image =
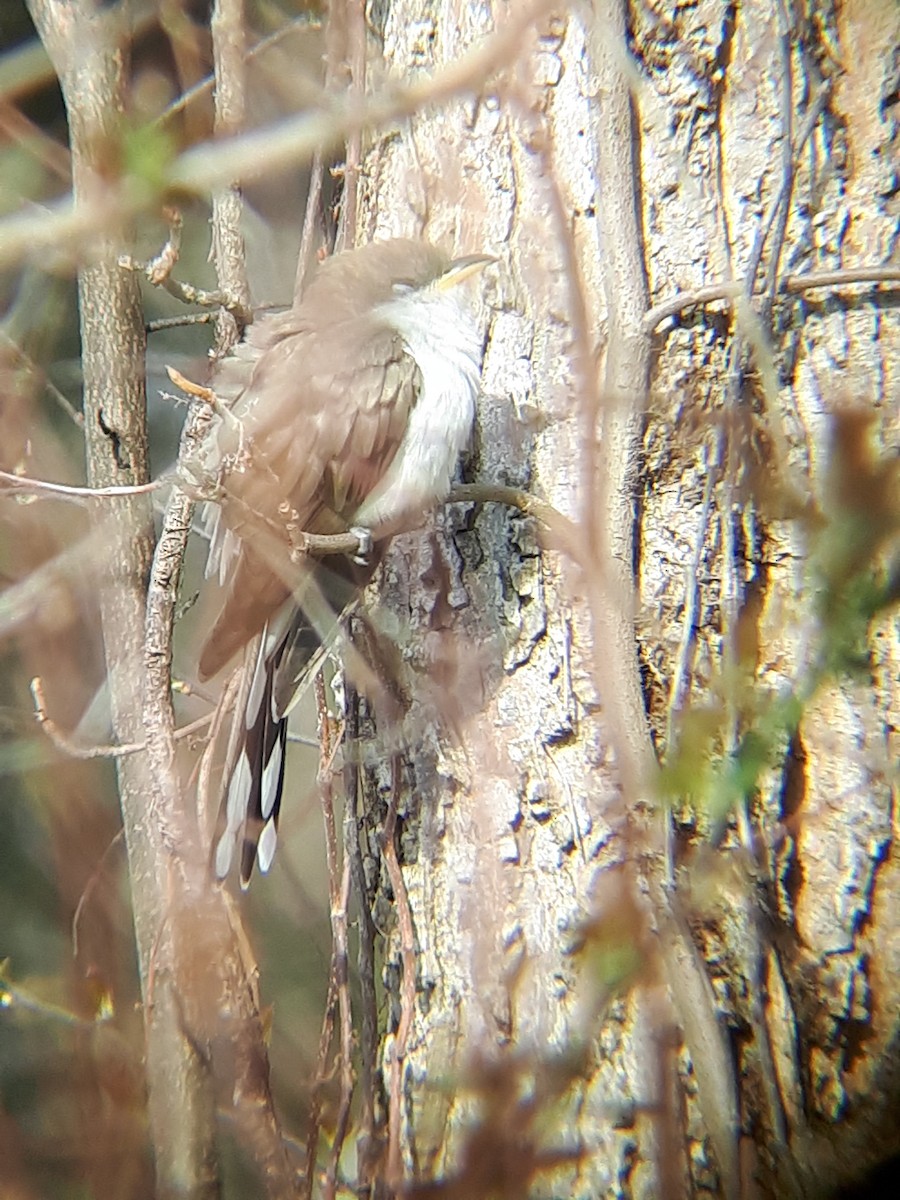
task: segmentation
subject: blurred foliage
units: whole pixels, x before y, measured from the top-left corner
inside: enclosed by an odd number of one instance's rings
[[[85,509],[64,500],[0,493],[0,820],[3,830],[0,894],[0,1196],[26,1198],[140,1200],[152,1194],[153,1180],[145,1109],[141,1001],[113,762],[74,760],[55,746],[35,721],[28,680],[42,678],[50,715],[62,731],[89,745],[110,740],[97,607],[97,559],[84,552],[62,572],[46,574],[49,565],[78,545],[87,530]],[[274,1061],[291,1067],[277,1071],[274,1083],[287,1131],[305,1128],[330,959],[330,928],[314,759],[296,772],[302,791],[281,830],[281,869],[249,897],[244,909],[262,968]],[[85,479],[75,255],[60,251],[0,274],[0,469],[75,485]],[[168,164],[176,152],[212,135],[211,47],[208,0],[149,0],[132,4],[131,89],[120,142],[109,148],[110,171],[137,192],[148,211],[135,230],[137,257],[150,258],[166,240],[167,226],[156,206]],[[71,188],[64,106],[53,72],[20,0],[0,4],[0,216],[49,205]],[[261,300],[285,300],[292,280],[306,176],[300,171],[251,190],[263,218],[248,210],[247,239],[255,262],[254,286]],[[253,62],[253,105],[267,121],[297,103],[286,61],[299,75],[320,69],[319,43],[307,44],[301,5],[263,1],[246,5],[254,41],[291,26],[291,33]],[[193,325],[152,334],[148,340],[147,387],[153,472],[170,468],[185,410],[164,398],[167,363],[200,380],[206,372],[212,327]],[[201,288],[215,288],[207,203],[192,200],[183,206],[184,232],[176,275]],[[227,1112],[223,1138],[228,1194],[253,1195],[254,1173],[229,1142]],[[202,604],[180,620],[176,640],[179,672],[192,679],[195,625],[206,618]],[[166,293],[143,283],[146,320],[183,316],[185,307]],[[175,698],[180,724],[207,714],[209,700],[189,691]],[[202,579],[202,547],[191,546],[183,593],[186,602]],[[185,779],[196,765],[198,744],[183,746]],[[163,116],[178,98],[194,88],[194,99]]]
[[[765,684],[756,682],[756,638],[747,632],[758,619],[752,604],[741,617],[736,639],[740,660],[710,683],[711,702],[689,706],[679,717],[676,743],[659,776],[660,797],[675,807],[685,799],[717,838],[735,806],[749,802],[764,772],[781,763],[810,703],[820,687],[837,678],[866,676],[870,672],[872,624],[885,610],[897,605],[900,574],[900,463],[895,455],[877,455],[869,438],[875,420],[870,412],[838,409],[833,421],[831,454],[821,504],[811,501],[798,519],[808,548],[806,588],[798,599],[797,621],[812,634],[805,672],[785,691],[773,694]],[[734,752],[723,756],[731,723],[736,718],[740,732]]]

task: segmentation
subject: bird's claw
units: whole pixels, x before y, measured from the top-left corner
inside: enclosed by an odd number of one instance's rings
[[[358,544],[356,552],[352,557],[353,562],[363,567],[369,565],[370,560],[373,549],[373,539],[371,530],[365,527],[358,526],[356,527],[351,527],[350,532],[357,538]]]

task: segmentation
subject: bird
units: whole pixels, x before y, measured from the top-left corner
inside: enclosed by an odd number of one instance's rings
[[[287,716],[311,676],[324,640],[372,576],[385,538],[414,527],[448,496],[460,456],[471,437],[485,346],[470,293],[462,285],[495,259],[482,253],[454,259],[427,240],[396,238],[337,253],[320,263],[310,284],[288,310],[263,314],[217,367],[210,383],[217,413],[188,473],[215,482],[216,500],[206,505],[205,522],[210,543],[206,576],[217,576],[224,598],[199,655],[199,679],[214,677],[243,648],[253,659],[226,758],[224,799],[211,854],[215,876],[226,879],[239,849],[241,888],[247,888],[255,865],[264,874],[273,864],[284,781]],[[352,533],[358,538],[359,552],[326,559],[305,557],[298,572],[297,545],[303,534],[331,535]]]

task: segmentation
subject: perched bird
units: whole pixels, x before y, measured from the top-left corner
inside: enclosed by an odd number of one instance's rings
[[[209,679],[247,644],[256,656],[225,768],[231,767],[213,858],[216,875],[226,877],[240,841],[240,882],[247,887],[255,861],[265,873],[273,860],[285,765],[286,717],[306,681],[323,637],[371,576],[376,562],[370,546],[393,533],[416,526],[426,512],[447,497],[460,454],[471,434],[484,345],[462,282],[493,260],[483,254],[454,260],[424,241],[397,239],[338,254],[322,263],[305,292],[290,310],[258,318],[231,355],[221,361],[211,384],[221,405],[192,473],[218,482],[218,502],[207,507],[211,543],[206,575],[217,574],[225,592],[221,609],[200,653],[199,674]],[[332,535],[356,531],[363,551],[354,557],[305,558],[299,570],[297,546],[301,533]]]

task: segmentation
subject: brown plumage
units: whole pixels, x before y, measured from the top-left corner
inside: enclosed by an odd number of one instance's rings
[[[224,877],[242,835],[241,882],[246,886],[255,861],[266,871],[273,858],[283,779],[287,713],[322,637],[373,573],[376,557],[361,565],[347,557],[297,561],[291,532],[336,535],[362,523],[375,539],[415,523],[422,511],[444,497],[472,422],[482,352],[477,329],[453,285],[487,260],[450,260],[436,248],[420,241],[394,240],[339,255],[323,263],[302,299],[290,311],[262,316],[249,330],[245,340],[219,366],[211,385],[225,407],[190,473],[218,485],[221,500],[207,508],[211,545],[207,574],[218,573],[225,590],[222,607],[200,653],[199,677],[210,678],[258,634],[262,634],[228,755],[232,766],[214,854],[215,872]]]
[[[223,361],[212,383],[218,398],[231,405],[234,422],[220,423],[214,440],[207,448],[207,469],[225,466],[218,535],[227,545],[228,592],[221,612],[201,651],[199,671],[202,680],[215,675],[288,599],[291,589],[270,564],[280,541],[288,558],[291,548],[282,504],[291,506],[290,519],[303,531],[322,535],[347,532],[357,508],[379,482],[396,453],[421,385],[421,376],[400,335],[383,322],[373,330],[372,308],[391,299],[384,287],[383,261],[388,241],[325,261],[297,308],[256,321],[237,353]],[[450,262],[430,244],[408,241],[409,279],[440,275]],[[365,356],[347,360],[346,345],[365,345]],[[253,546],[268,531],[266,553]],[[241,541],[223,538],[226,528]]]

